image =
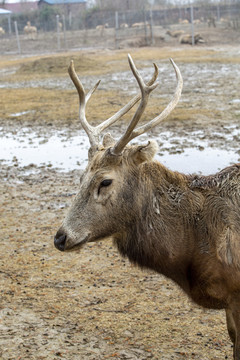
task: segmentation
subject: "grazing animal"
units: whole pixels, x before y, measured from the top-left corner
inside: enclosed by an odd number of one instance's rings
[[[192,35],[188,34],[182,34],[184,35],[180,36],[179,41],[180,44],[188,44],[192,45]],[[206,43],[205,42],[203,38],[200,34],[196,34],[195,36],[194,34],[194,44],[202,43]]]
[[[172,37],[176,38],[184,34],[185,33],[184,30],[174,30],[176,31],[167,30],[166,34]]]
[[[109,27],[108,23],[107,23],[103,25],[98,25],[96,26],[96,30],[102,30]]]
[[[121,23],[120,26],[120,28],[125,29],[123,28],[128,28],[129,27],[127,23]]]
[[[98,25],[96,26],[96,30],[100,31],[99,32],[100,38],[103,34],[105,29],[109,27],[108,23],[107,23],[103,25]]]
[[[147,22],[139,22],[137,23],[133,23],[131,27],[134,28],[142,28],[146,26],[149,26],[149,23]]]
[[[200,19],[196,19],[192,22],[196,25],[197,25],[201,24],[201,20]]]
[[[178,284],[195,303],[206,308],[226,310],[228,331],[234,346],[234,360],[240,360],[240,163],[226,168],[212,176],[188,175],[171,171],[154,159],[158,145],[153,141],[138,145],[128,145],[131,140],[156,126],[168,116],[177,104],[181,96],[182,84],[181,72],[171,59],[177,78],[177,86],[173,98],[164,110],[151,121],[139,127],[137,125],[147,105],[149,95],[157,86],[158,69],[156,65],[152,79],[146,85],[129,54],[129,64],[140,88],[141,92],[114,115],[96,127],[91,126],[86,120],[85,111],[86,104],[99,83],[86,94],[82,84],[76,74],[72,61],[69,70],[69,74],[78,92],[80,105],[79,114],[81,123],[90,140],[89,163],[81,177],[79,191],[54,239],[54,244],[59,251],[78,250],[87,243],[101,240],[111,236],[120,253],[134,263],[143,268],[148,268],[166,276]],[[114,123],[130,110],[140,100],[139,105],[125,133],[116,141],[107,133],[100,143],[100,133]]]
[[[58,31],[62,31],[63,27],[63,26],[62,22],[58,21],[57,25],[57,29]]]
[[[181,19],[180,17],[179,22],[179,23],[184,25],[185,24],[189,24],[189,20],[185,19]]]
[[[208,27],[212,27],[210,26],[216,27],[216,23],[215,18],[214,16],[210,16],[207,20]]]
[[[35,26],[31,26],[31,23],[32,22],[28,21],[26,26],[24,28],[24,32],[27,36],[28,39],[36,39],[37,33],[37,28]]]
[[[0,28],[0,36],[4,35],[5,34],[5,30],[1,27]]]

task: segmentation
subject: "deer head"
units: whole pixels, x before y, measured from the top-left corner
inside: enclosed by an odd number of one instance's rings
[[[147,105],[149,95],[157,86],[158,67],[154,63],[154,73],[151,80],[146,84],[141,77],[130,55],[127,56],[131,70],[140,88],[140,93],[114,115],[99,125],[94,127],[90,125],[86,119],[85,112],[86,104],[98,86],[100,81],[86,94],[82,84],[75,71],[72,60],[69,69],[69,74],[78,92],[79,98],[79,115],[80,121],[89,138],[90,144],[88,165],[80,179],[80,190],[73,202],[62,225],[55,236],[54,243],[57,248],[62,251],[75,249],[90,241],[96,241],[111,236],[115,238],[124,238],[127,228],[134,220],[141,202],[141,197],[137,195],[145,192],[147,180],[143,173],[139,171],[144,163],[152,162],[157,149],[157,142],[151,141],[143,145],[128,145],[131,140],[155,127],[167,117],[175,107],[180,99],[183,82],[180,71],[172,59],[170,59],[176,74],[177,84],[173,98],[164,110],[156,117],[144,125],[136,127]],[[101,143],[100,138],[103,131],[118,120],[132,108],[139,100],[140,102],[125,132],[116,142],[110,134],[106,134]],[[136,181],[140,176],[143,181]]]

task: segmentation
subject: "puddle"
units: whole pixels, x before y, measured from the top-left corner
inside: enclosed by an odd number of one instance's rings
[[[238,155],[233,151],[229,151],[218,149],[214,149],[209,147],[201,151],[194,148],[186,148],[182,154],[166,154],[162,156],[157,156],[157,159],[170,169],[188,174],[195,173],[200,173],[205,175],[209,175],[215,173],[220,170],[234,163],[238,162],[239,155]]]
[[[51,134],[40,136],[35,132],[26,128],[17,133],[6,133],[0,139],[0,161],[10,166],[29,167],[28,171],[39,171],[39,167],[44,166],[56,168],[62,171],[68,171],[85,168],[87,163],[88,151],[88,139],[83,131],[79,131],[77,135],[71,135],[66,131],[55,131]],[[201,140],[201,131],[192,132],[188,137],[179,137],[168,131],[156,136],[151,136],[151,138],[156,140],[160,145],[159,152],[155,158],[161,162],[170,169],[186,173],[194,173],[211,174],[231,164],[239,161],[239,155],[233,147],[227,146],[228,150],[221,148],[214,147],[208,140]],[[143,142],[147,141],[147,135],[142,135],[138,142]],[[239,130],[228,127],[232,136]],[[225,134],[226,141],[230,142],[230,138],[229,134]]]
[[[27,111],[25,111],[16,113],[10,114],[10,116],[15,117],[23,116],[23,115],[31,113],[34,113],[36,111],[29,110]]]
[[[50,167],[58,168],[63,171],[69,171],[78,168],[84,169],[87,163],[88,151],[88,138],[83,134],[69,138],[67,134],[61,132],[57,132],[48,138],[44,137],[40,137],[35,133],[27,134],[22,132],[14,136],[10,133],[5,134],[5,136],[0,138],[0,160],[10,164],[16,164],[21,167],[32,165],[39,166],[45,165]]]

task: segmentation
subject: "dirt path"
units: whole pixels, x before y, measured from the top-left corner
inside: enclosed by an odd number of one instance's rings
[[[172,282],[158,275],[137,269],[121,258],[109,241],[86,245],[82,252],[62,254],[53,247],[53,238],[78,187],[79,171],[60,172],[50,167],[33,165],[23,169],[17,160],[9,162],[1,161],[0,186],[0,223],[2,238],[0,244],[1,261],[0,268],[0,359],[16,360],[25,359],[75,360],[132,359],[140,360],[149,359],[187,359],[210,360],[231,359],[232,351],[226,328],[224,312],[206,311],[192,304]],[[232,151],[239,156],[240,113],[239,106],[239,48],[231,48],[226,57],[226,48],[197,50],[194,54],[187,49],[185,55],[179,49],[174,52],[178,55],[185,82],[182,101],[170,119],[163,124],[161,130],[177,134],[177,139],[158,138],[162,150],[180,152],[187,147],[199,148],[199,141],[206,141],[210,148]],[[31,129],[38,131],[45,139],[49,139],[50,133],[59,130],[67,130],[70,138],[79,127],[77,120],[77,101],[75,93],[69,84],[63,91],[61,85],[53,85],[57,70],[51,76],[37,75],[41,80],[36,86],[36,74],[32,66],[36,60],[22,59],[19,64],[13,59],[14,66],[21,70],[22,64],[30,64],[26,76],[20,71],[1,75],[1,96],[0,119],[2,140],[9,131],[17,135],[20,128],[25,125],[30,129],[27,136],[31,139]],[[114,63],[116,70],[102,76],[103,84],[91,103],[97,112],[89,108],[89,116],[93,115],[94,121],[118,107],[125,98],[116,101],[115,96],[123,83],[119,82],[119,73],[125,75],[125,53],[120,51],[109,54],[108,64]],[[156,114],[158,108],[166,103],[173,90],[174,77],[166,61],[162,61],[161,81],[165,84],[152,100],[148,116]],[[147,69],[160,53],[159,49],[149,49],[149,60],[145,49],[133,51],[139,65]],[[84,80],[94,83],[99,74],[93,75],[85,69]],[[27,109],[36,111],[20,116],[10,116]],[[170,50],[162,48],[161,57],[167,58]],[[86,57],[96,61],[96,54],[86,53]],[[67,75],[58,75],[59,81],[66,81]],[[99,54],[99,68],[104,55]],[[110,90],[105,84],[116,84]],[[165,142],[172,140],[171,146],[167,147]],[[113,131],[116,136],[119,130],[116,126]],[[129,83],[129,92],[135,91]],[[159,130],[155,130],[152,135],[157,135]],[[200,61],[201,50],[204,61]],[[16,86],[22,81],[18,91]],[[35,90],[31,82],[35,81]],[[48,90],[46,84],[52,84]]]

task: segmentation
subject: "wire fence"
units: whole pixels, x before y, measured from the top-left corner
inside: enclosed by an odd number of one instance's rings
[[[236,40],[239,36],[240,28],[240,4],[224,6],[175,7],[158,10],[141,10],[116,12],[110,11],[81,12],[74,15],[70,12],[61,11],[57,12],[45,12],[45,18],[40,10],[32,14],[23,14],[19,16],[12,16],[12,19],[0,17],[0,54],[13,53],[33,53],[46,52],[94,47],[107,47],[111,48],[134,47],[153,45],[157,46],[163,43],[181,42],[184,36],[188,36],[188,43],[194,44],[214,41],[209,34],[214,33],[214,29],[223,34],[220,41],[224,41],[224,33],[226,36],[226,30],[233,30],[232,41]]]

